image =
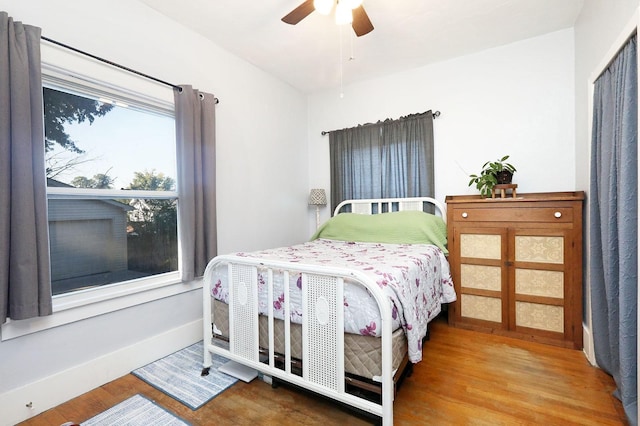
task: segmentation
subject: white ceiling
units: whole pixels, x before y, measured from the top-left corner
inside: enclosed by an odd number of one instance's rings
[[[367,35],[356,37],[350,27],[338,27],[331,17],[313,13],[294,26],[284,23],[280,19],[304,0],[139,0],[152,8],[188,27],[227,50],[306,93],[337,87],[359,81],[417,67],[563,29],[572,28],[585,0],[364,0],[364,7],[375,29]]]

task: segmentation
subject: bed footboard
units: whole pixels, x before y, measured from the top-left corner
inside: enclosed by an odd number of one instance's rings
[[[394,391],[392,365],[392,332],[391,309],[389,301],[377,284],[358,271],[339,268],[273,261],[228,255],[217,257],[210,261],[205,271],[203,289],[203,316],[204,346],[203,375],[212,365],[211,353],[215,353],[273,377],[296,385],[381,417],[384,426],[393,424],[393,405]],[[382,318],[382,400],[381,404],[347,393],[345,387],[344,354],[343,293],[344,284],[346,279],[366,287],[377,302]],[[274,340],[274,310],[272,302],[268,304],[268,323],[269,345],[268,359],[260,359],[258,285],[259,272],[265,278],[269,301],[273,300],[274,274],[283,273],[285,283],[289,283],[288,274],[300,274],[302,278],[302,323],[303,331],[302,364],[302,376],[294,374],[291,370],[290,307],[289,286],[284,285],[284,298],[285,358],[284,369],[277,367]],[[227,268],[229,295],[229,349],[213,344],[211,292],[217,269]]]

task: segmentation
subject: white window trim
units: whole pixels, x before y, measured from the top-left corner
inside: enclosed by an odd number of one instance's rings
[[[158,275],[129,282],[113,284],[94,289],[54,296],[53,301],[53,314],[49,316],[33,318],[25,320],[8,320],[2,327],[1,341],[7,340],[108,313],[183,293],[201,289],[203,280],[199,279],[185,283],[180,281],[179,272],[172,272],[166,274]],[[84,300],[80,300],[80,293],[83,293]]]
[[[141,199],[179,199],[177,191],[155,191],[147,190],[105,189],[81,188],[57,187],[47,187],[47,199],[112,199],[116,198],[121,199],[128,199],[132,198]]]
[[[53,315],[22,320],[8,320],[1,328],[0,342],[7,340],[138,305],[202,288],[202,280],[198,279],[185,283],[181,281],[179,270],[124,282],[53,296]],[[72,86],[80,81],[84,88],[89,83],[95,88],[103,87],[107,91],[113,91],[116,98],[124,96],[130,102],[136,99],[140,99],[139,105],[146,107],[156,107],[157,112],[173,116],[173,96],[172,89],[149,80],[96,61],[55,45],[42,42],[43,80],[48,87],[52,82],[67,82]],[[47,191],[49,199],[72,198],[112,199],[117,198],[137,198],[156,199],[179,198],[176,191],[105,190],[58,188],[49,187]],[[116,86],[108,82],[117,82]],[[180,241],[177,252],[180,253]]]
[[[98,97],[117,94],[116,98],[128,104],[154,108],[172,114],[174,110],[174,99],[173,88],[90,58],[55,44],[44,41],[41,44],[41,57],[43,77],[44,82],[54,86],[63,81],[65,89],[71,89],[76,85],[81,87],[84,94],[92,94]]]

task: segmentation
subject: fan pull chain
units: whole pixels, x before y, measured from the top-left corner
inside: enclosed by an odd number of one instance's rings
[[[339,50],[340,60],[339,64],[340,68],[339,70],[340,74],[340,96],[339,94],[340,99],[344,99],[343,84],[343,29],[341,24],[339,27],[339,34],[340,38],[339,43]]]
[[[355,37],[356,37],[354,33],[351,33],[350,38],[350,54],[349,61],[351,61],[355,60],[354,47],[354,43]]]

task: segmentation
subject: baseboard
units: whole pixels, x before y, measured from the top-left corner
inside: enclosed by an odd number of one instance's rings
[[[104,355],[72,368],[52,375],[40,380],[0,395],[0,403],[2,414],[0,421],[0,425],[9,426],[18,423],[125,375],[138,368],[196,342],[202,339],[202,321],[194,321],[132,345]],[[66,419],[70,421],[79,422],[87,419]]]

